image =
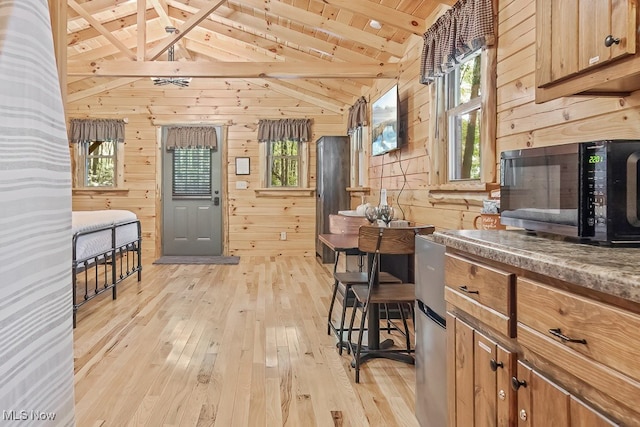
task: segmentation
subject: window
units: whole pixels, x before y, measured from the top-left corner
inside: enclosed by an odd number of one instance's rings
[[[366,186],[366,169],[365,162],[366,154],[364,149],[365,145],[365,136],[369,134],[363,126],[357,126],[350,132],[351,152],[351,187],[362,187]]]
[[[445,76],[445,112],[447,125],[448,159],[448,177],[449,181],[460,180],[480,180],[480,141],[482,117],[481,102],[481,77],[482,72],[480,51],[478,51]]]
[[[280,197],[284,196],[307,197],[313,195],[314,189],[309,187],[309,141],[312,137],[311,124],[311,119],[281,119],[277,120],[259,119],[257,136],[259,152],[260,187],[255,189],[257,195],[262,196]]]
[[[173,171],[172,194],[174,198],[204,198],[211,197],[212,193],[211,149],[205,148],[175,148],[173,151]]]
[[[261,187],[255,190],[265,195],[269,192],[277,192],[278,190],[287,191],[306,190],[300,195],[308,195],[308,190],[313,190],[308,188],[308,166],[309,158],[307,142],[285,141],[272,141],[259,144],[261,184]]]
[[[267,187],[300,187],[300,165],[301,163],[299,142],[290,141],[279,141],[267,142],[268,146],[268,156],[267,163],[268,167],[267,174]]]
[[[449,72],[433,79],[432,83],[428,85],[430,104],[430,116],[435,120],[429,120],[429,139],[427,147],[429,167],[428,183],[433,188],[457,190],[462,189],[484,191],[487,183],[493,183],[496,179],[495,141],[496,103],[495,72],[496,56],[496,49],[492,47],[474,52]]]
[[[123,155],[123,144],[112,141],[90,141],[77,144],[76,187],[117,187],[121,185],[121,180],[123,163],[122,159]]]

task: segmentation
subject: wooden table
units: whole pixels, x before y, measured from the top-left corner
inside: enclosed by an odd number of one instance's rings
[[[329,248],[334,251],[340,251],[357,250],[358,246],[358,234],[320,234],[318,237],[319,240]]]
[[[369,310],[367,322],[367,343],[366,350],[377,350],[393,347],[393,340],[389,339],[380,342],[380,322],[379,307],[376,306]],[[358,250],[358,234],[319,234],[318,239],[329,248],[336,252],[349,252]],[[393,353],[378,353],[376,354],[366,353],[360,357],[362,362],[372,358],[387,358],[412,364],[415,363],[415,359],[409,355]],[[371,263],[372,254],[370,254],[368,265],[372,264]]]

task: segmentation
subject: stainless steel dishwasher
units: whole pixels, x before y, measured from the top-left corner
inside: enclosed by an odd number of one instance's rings
[[[415,248],[416,282],[416,348],[415,352],[416,364],[416,403],[415,407],[416,417],[422,427],[443,427],[447,425],[447,415],[446,356],[446,333],[444,287],[444,261],[445,247],[430,240],[428,236],[416,236]]]

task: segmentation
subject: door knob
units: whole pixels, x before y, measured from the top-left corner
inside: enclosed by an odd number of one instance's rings
[[[512,389],[515,391],[517,391],[521,386],[526,388],[527,386],[527,382],[523,380],[522,381],[517,378],[516,376],[512,377],[511,382]]]
[[[490,362],[490,367],[493,372],[496,372],[498,368],[500,368],[504,367],[504,366],[503,362],[498,362],[494,359],[491,359]]]
[[[622,39],[614,37],[611,35],[609,35],[605,37],[604,42],[604,43],[606,47],[610,47],[614,44],[618,45]]]
[[[213,202],[214,202],[214,206],[219,206],[220,204],[220,197],[216,197],[218,196],[214,197]]]

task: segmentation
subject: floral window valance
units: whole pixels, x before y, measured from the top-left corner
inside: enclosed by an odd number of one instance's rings
[[[262,142],[285,141],[290,140],[302,142],[308,142],[312,136],[311,129],[311,119],[291,119],[269,120],[263,119],[259,120],[258,131],[258,141]]]
[[[362,126],[366,126],[368,117],[367,114],[367,102],[364,97],[360,97],[349,109],[348,122],[348,134],[351,134],[357,127]]]
[[[79,143],[93,141],[101,142],[106,141],[124,142],[125,134],[125,121],[121,119],[71,119],[69,132],[70,134],[70,141],[73,143]]]
[[[215,127],[211,126],[173,126],[167,127],[166,142],[166,148],[169,150],[173,150],[177,148],[202,148],[215,150],[217,147],[217,135]]]
[[[436,78],[447,73],[464,59],[466,55],[480,48],[493,45],[495,41],[494,24],[494,16],[492,4],[492,0],[460,0],[431,26],[424,35],[424,44],[421,63],[420,82],[424,84],[429,84]]]

